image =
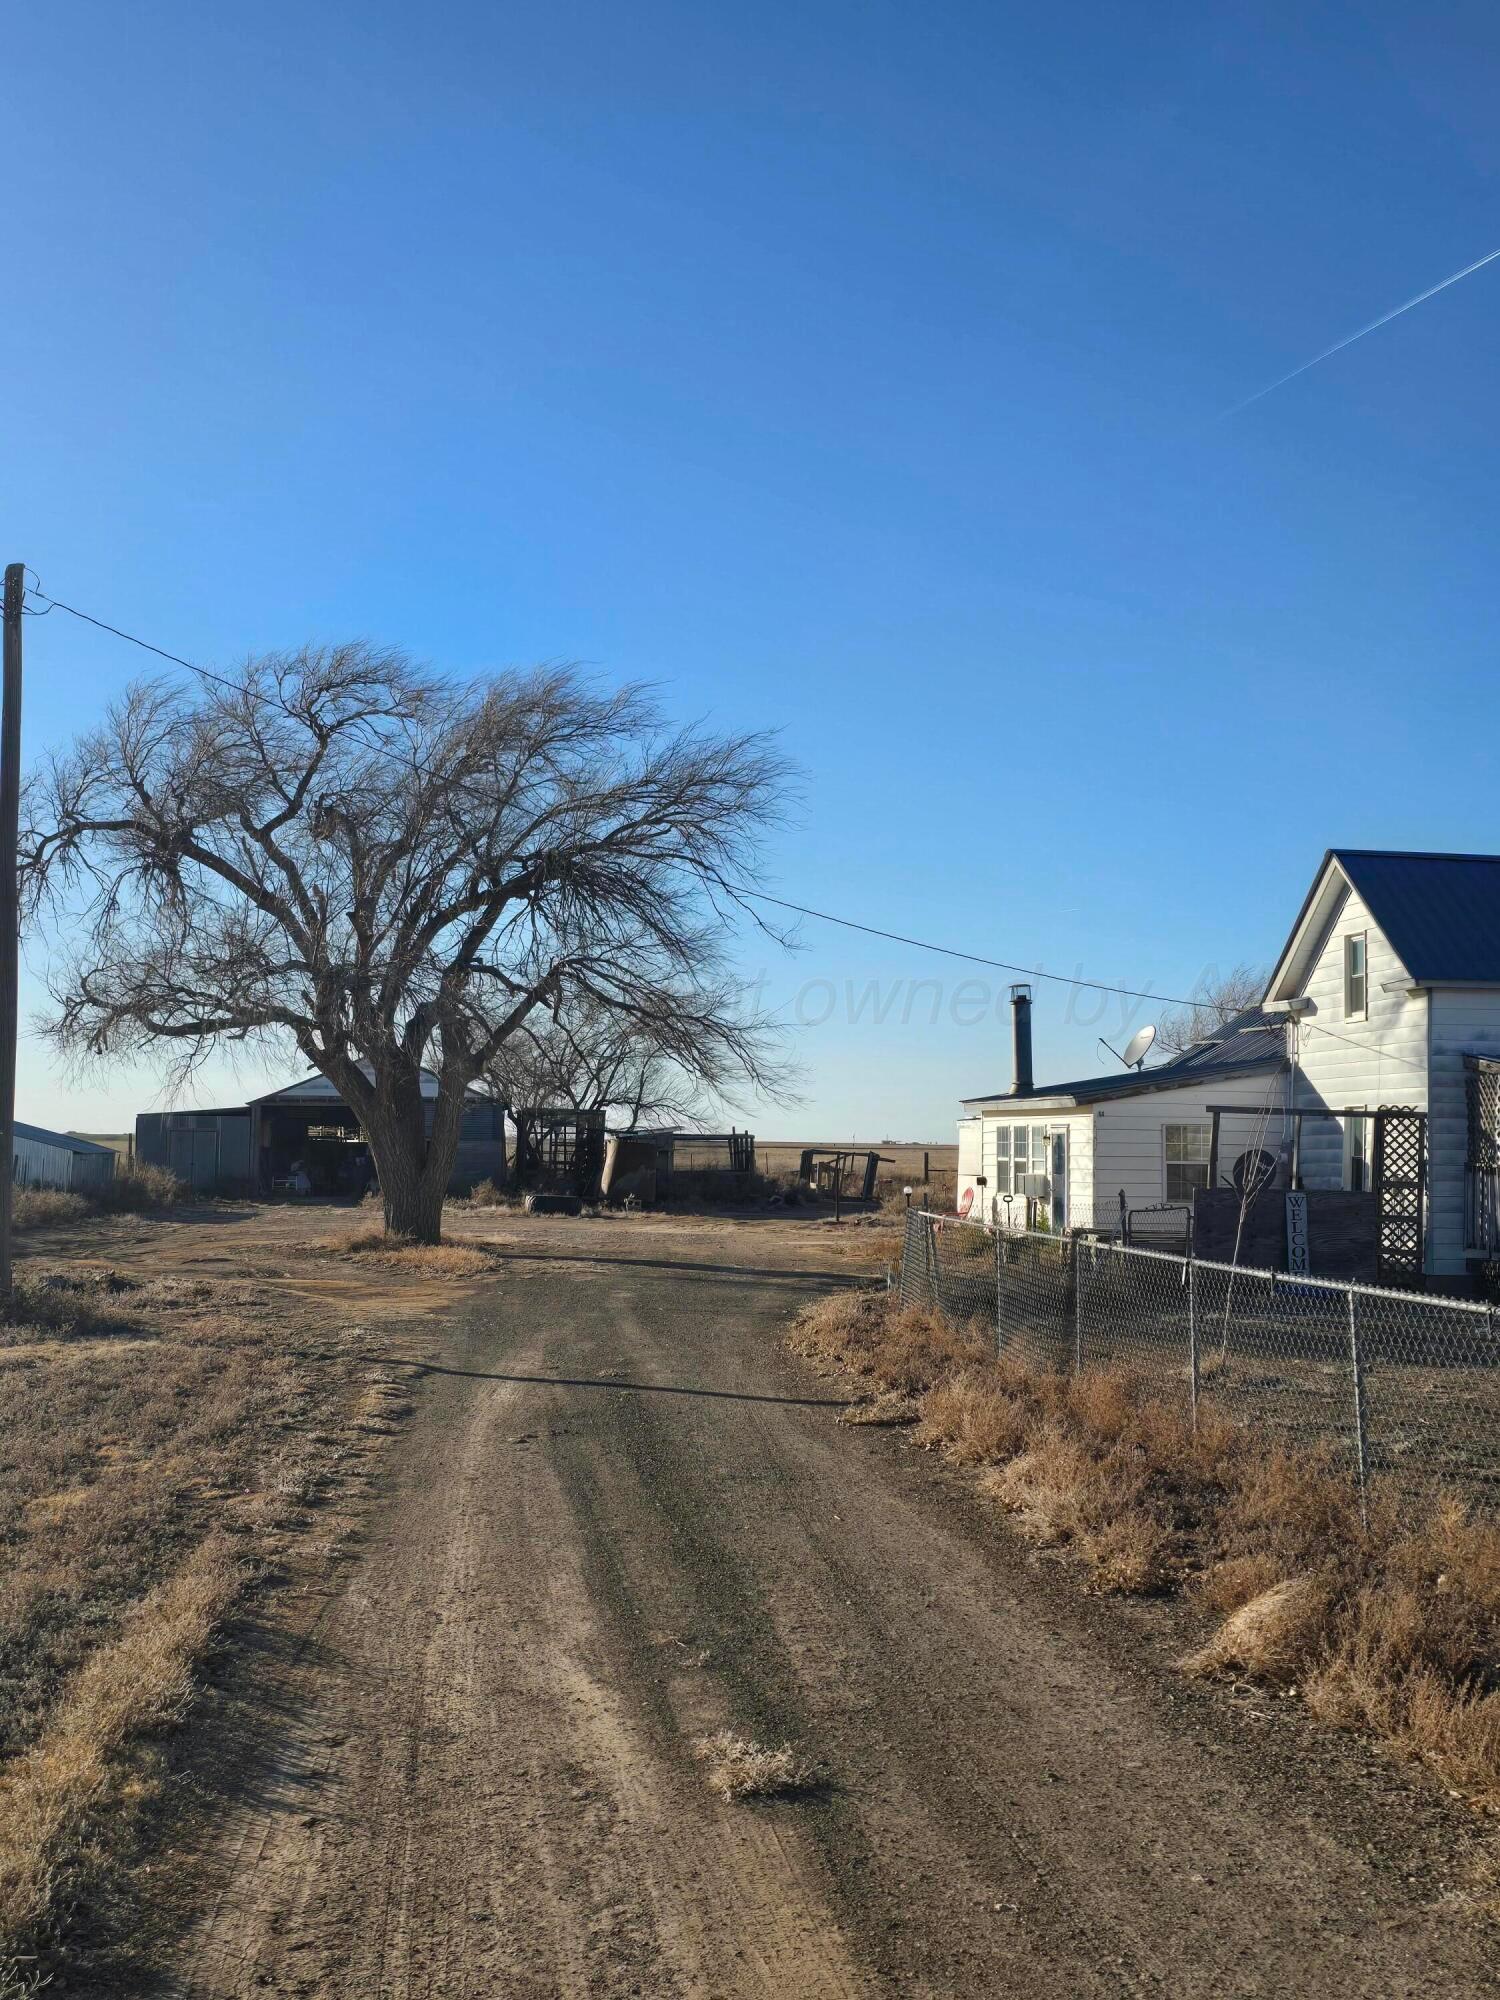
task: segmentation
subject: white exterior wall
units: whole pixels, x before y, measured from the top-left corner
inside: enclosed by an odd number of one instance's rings
[[[1286,1074],[1266,1072],[1246,1077],[1205,1080],[1190,1087],[1166,1089],[1102,1104],[1096,1108],[1093,1152],[1095,1217],[1102,1226],[1118,1220],[1120,1192],[1124,1191],[1127,1207],[1144,1207],[1164,1202],[1166,1193],[1163,1129],[1168,1124],[1212,1124],[1209,1105],[1243,1105],[1246,1116],[1222,1120],[1220,1174],[1227,1176],[1236,1156],[1255,1141],[1268,1096],[1273,1107],[1258,1143],[1273,1154],[1280,1154],[1284,1122],[1280,1112],[1286,1101]]]
[[[1349,890],[1335,915],[1298,990],[1314,1001],[1315,1011],[1300,1025],[1296,1104],[1334,1108],[1401,1106],[1428,1110],[1428,996],[1408,993],[1409,976],[1359,897]],[[1301,1160],[1303,1183],[1312,1189],[1343,1186],[1344,1142],[1342,1125],[1332,1119],[1310,1118],[1303,1121]],[[1362,932],[1367,936],[1367,1016],[1361,1020],[1344,1018],[1344,938]]]
[[[1500,1056],[1500,990],[1452,987],[1434,990],[1429,996],[1429,1063],[1428,1076],[1429,1154],[1428,1269],[1436,1273],[1451,1274],[1465,1271],[1465,1165],[1467,1150],[1467,1111],[1463,1054],[1472,1053]]]
[[[986,1176],[986,1218],[1021,1230],[1025,1225],[1025,1200],[1014,1196],[1008,1208],[999,1187],[996,1133],[1001,1126],[1040,1127],[1050,1134],[1063,1127],[1068,1133],[1068,1226],[1093,1221],[1090,1207],[1092,1188],[1093,1114],[1091,1110],[1047,1110],[1024,1101],[983,1116],[983,1170]],[[1046,1170],[1050,1175],[1050,1146]]]
[[[982,1120],[977,1116],[963,1118],[958,1121],[957,1206],[961,1208],[966,1190],[970,1193],[975,1205],[980,1201],[975,1179],[982,1171]]]
[[[1025,1200],[1014,1196],[1008,1210],[998,1187],[996,1133],[999,1127],[1037,1127],[1052,1133],[1062,1126],[1068,1132],[1068,1224],[1092,1222],[1093,1113],[1091,1109],[1048,1109],[1043,1102],[1022,1100],[958,1121],[958,1197],[960,1206],[966,1189],[974,1189],[973,1217],[1005,1224],[1008,1215],[1011,1228],[1025,1228]],[[981,1191],[976,1182],[981,1173],[987,1183]]]

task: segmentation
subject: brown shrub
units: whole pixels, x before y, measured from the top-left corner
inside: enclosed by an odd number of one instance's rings
[[[994,1364],[973,1365],[935,1384],[922,1400],[919,1442],[940,1445],[957,1464],[983,1464],[1014,1456],[1023,1446],[1036,1418],[1036,1398],[1022,1391]]]
[[[495,1183],[492,1178],[487,1177],[477,1182],[469,1192],[468,1201],[473,1207],[490,1208],[510,1206],[510,1199]]]
[[[17,1186],[13,1195],[13,1227],[19,1232],[80,1221],[91,1213],[88,1203],[81,1195],[68,1191]]]
[[[16,1187],[13,1198],[13,1220],[16,1230],[25,1231],[74,1223],[101,1213],[146,1211],[188,1199],[191,1190],[166,1169],[135,1159],[117,1158],[113,1179],[85,1192]]]
[[[117,1161],[113,1177],[90,1198],[104,1212],[122,1211],[141,1212],[191,1199],[191,1188],[166,1168],[132,1157]]]
[[[1328,1640],[1331,1593],[1327,1583],[1306,1576],[1281,1580],[1236,1607],[1208,1643],[1183,1662],[1187,1672],[1204,1676],[1236,1671],[1267,1683],[1288,1685],[1297,1681]]]

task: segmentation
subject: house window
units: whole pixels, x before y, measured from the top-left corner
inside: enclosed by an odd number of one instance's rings
[[[1344,995],[1346,1019],[1364,1019],[1367,1015],[1368,987],[1366,933],[1347,936],[1344,941]]]
[[[1191,1206],[1195,1190],[1208,1186],[1211,1128],[1208,1123],[1166,1124],[1163,1131],[1165,1199],[1169,1202]]]
[[[1043,1126],[997,1125],[996,1130],[996,1169],[995,1192],[999,1194],[1012,1193],[1018,1197],[1024,1194],[1024,1183],[1028,1174],[1044,1175],[1047,1170],[1047,1145],[1046,1130]]]
[[[1368,1191],[1371,1186],[1370,1157],[1370,1120],[1362,1116],[1353,1116],[1343,1120],[1344,1156],[1343,1185],[1349,1191]]]

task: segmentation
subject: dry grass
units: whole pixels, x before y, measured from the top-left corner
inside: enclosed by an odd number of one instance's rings
[[[844,1424],[878,1427],[916,1424],[921,1418],[921,1407],[915,1398],[898,1391],[882,1391],[872,1398],[846,1407],[835,1420]]]
[[[774,1749],[765,1748],[726,1730],[697,1740],[694,1746],[695,1756],[705,1765],[707,1784],[720,1798],[732,1802],[746,1798],[786,1795],[806,1788],[816,1780],[813,1768],[800,1759],[789,1743]]]
[[[81,1195],[68,1191],[17,1186],[13,1195],[13,1227],[18,1233],[81,1221],[92,1213],[90,1205]]]
[[[327,1239],[316,1247],[333,1255],[350,1256],[391,1269],[432,1277],[458,1279],[495,1271],[494,1261],[482,1248],[450,1241],[427,1245],[398,1234],[390,1234],[380,1228],[366,1228],[349,1235]]]
[[[1029,1538],[1075,1551],[1098,1587],[1125,1593],[1184,1591],[1223,1622],[1184,1666],[1195,1675],[1227,1675],[1297,1689],[1324,1720],[1371,1733],[1436,1770],[1451,1787],[1477,1803],[1500,1807],[1500,1524],[1474,1519],[1455,1498],[1438,1499],[1423,1513],[1378,1494],[1364,1522],[1353,1485],[1328,1456],[1273,1447],[1247,1429],[1206,1417],[1195,1435],[1181,1411],[1154,1398],[1127,1373],[1099,1372],[1073,1377],[1000,1361],[929,1314],[899,1309],[887,1293],[838,1293],[802,1313],[790,1339],[796,1351],[852,1374],[887,1396],[919,1411],[917,1441],[978,1472],[982,1488],[1002,1504]]]
[[[15,1230],[24,1231],[75,1223],[103,1213],[145,1212],[188,1199],[189,1189],[167,1170],[136,1160],[119,1159],[112,1181],[86,1194],[45,1188],[16,1187],[13,1198],[13,1219]]]
[[[101,1813],[118,1813],[140,1789],[127,1783],[127,1750],[139,1735],[180,1717],[192,1693],[194,1668],[241,1587],[243,1570],[222,1536],[213,1536],[195,1548],[182,1565],[134,1608],[116,1639],[92,1653],[34,1743],[0,1776],[0,1943],[33,1938],[52,1907],[75,1897]]]
[[[0,1537],[5,1563],[0,1629],[0,1995],[26,1953],[59,1963],[57,1917],[78,1903],[94,1914],[131,1853],[136,1811],[150,1800],[157,1768],[138,1740],[179,1713],[192,1687],[194,1663],[248,1567],[253,1568],[331,1487],[334,1468],[358,1446],[349,1428],[357,1378],[349,1344],[308,1346],[305,1323],[292,1322],[262,1287],[175,1276],[138,1277],[98,1263],[44,1266],[26,1259],[18,1270],[16,1317],[0,1329]],[[397,1407],[397,1384],[365,1383],[370,1430],[386,1426]]]

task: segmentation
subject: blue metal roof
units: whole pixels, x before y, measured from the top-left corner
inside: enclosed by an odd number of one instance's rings
[[[1435,854],[1388,851],[1336,849],[1330,851],[1415,983],[1500,984],[1500,856]]]
[[[114,1149],[75,1135],[59,1133],[15,1120],[14,1125],[15,1136],[75,1153],[113,1154]]]
[[[1065,1096],[1080,1106],[1162,1090],[1271,1071],[1286,1061],[1286,1030],[1253,1008],[1227,1021],[1214,1040],[1197,1045],[1168,1062],[1146,1070],[1124,1070],[1103,1076],[1037,1086],[1020,1094],[1007,1089],[963,1100],[967,1103],[1007,1100],[1022,1103]]]

